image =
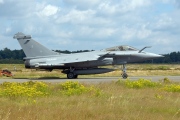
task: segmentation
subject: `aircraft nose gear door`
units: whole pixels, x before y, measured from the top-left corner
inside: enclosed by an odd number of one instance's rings
[[[123,66],[122,73],[123,71],[122,75],[123,79],[126,79],[128,76],[126,72],[126,65],[124,63]]]

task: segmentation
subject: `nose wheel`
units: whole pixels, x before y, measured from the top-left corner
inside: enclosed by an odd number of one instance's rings
[[[122,78],[125,79],[128,77],[127,73],[122,73]]]
[[[127,75],[126,70],[126,66],[127,65],[123,64],[122,73],[123,71],[122,76],[122,78],[125,79],[129,76]]]

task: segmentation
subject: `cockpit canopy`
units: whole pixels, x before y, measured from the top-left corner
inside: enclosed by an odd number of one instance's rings
[[[105,49],[107,51],[139,51],[139,50],[130,46],[123,45],[121,46],[117,46]]]

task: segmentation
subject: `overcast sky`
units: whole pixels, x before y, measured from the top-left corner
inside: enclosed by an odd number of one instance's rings
[[[57,50],[97,50],[119,45],[129,45],[140,49],[145,46],[153,46],[145,51],[158,53],[161,54],[176,51],[180,51],[180,0],[0,0],[0,49],[9,48],[13,50],[16,49],[22,49],[18,43],[17,40],[13,39],[13,35],[18,32],[22,32],[26,34],[32,35],[33,38],[50,49]]]

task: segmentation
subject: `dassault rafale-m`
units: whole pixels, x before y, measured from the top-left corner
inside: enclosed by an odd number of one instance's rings
[[[126,64],[136,62],[148,60],[156,58],[163,57],[164,56],[152,53],[145,52],[144,49],[151,47],[149,46],[143,48],[143,49],[139,50],[130,46],[125,45],[117,46],[97,51],[93,51],[80,53],[68,54],[64,54],[52,51],[32,39],[31,35],[26,35],[20,32],[16,33],[13,38],[18,40],[18,41],[22,48],[26,56],[24,59],[25,63],[25,68],[36,69],[44,69],[50,71],[54,69],[62,69],[62,73],[67,74],[67,78],[70,79],[74,79],[78,77],[78,75],[97,74],[105,73],[110,72],[115,70],[116,69],[103,68],[99,68],[100,66],[117,65],[122,65],[122,76],[125,80],[128,76],[126,72]]]

